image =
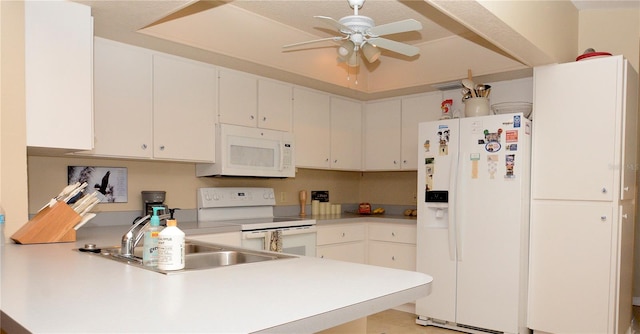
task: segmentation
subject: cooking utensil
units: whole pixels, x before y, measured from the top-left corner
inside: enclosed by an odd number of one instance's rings
[[[86,188],[88,184],[86,183],[88,182],[84,182],[78,187],[74,188],[74,190],[65,197],[64,197],[63,201],[66,203],[70,201],[69,200],[73,198]]]
[[[477,97],[477,95],[475,91],[475,84],[472,80],[466,79],[464,79],[461,81],[464,87],[468,89],[471,93],[472,97]]]

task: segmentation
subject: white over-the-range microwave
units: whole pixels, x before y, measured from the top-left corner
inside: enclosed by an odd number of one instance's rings
[[[294,140],[292,134],[288,132],[224,124],[217,124],[215,130],[215,150],[215,164],[196,164],[196,176],[243,176],[266,177],[295,177],[295,169]]]

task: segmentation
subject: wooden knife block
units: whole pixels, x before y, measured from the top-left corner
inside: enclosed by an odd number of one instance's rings
[[[61,242],[72,242],[76,241],[76,232],[73,227],[81,221],[81,217],[70,207],[66,203],[58,201],[53,207],[47,207],[42,210],[28,222],[12,235],[11,239],[17,243],[22,244],[52,243]]]

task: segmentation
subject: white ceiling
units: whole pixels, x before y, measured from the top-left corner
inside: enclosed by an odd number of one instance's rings
[[[488,78],[493,74],[504,72],[513,77],[528,75],[530,69],[422,0],[367,0],[358,14],[371,17],[378,25],[411,18],[422,23],[424,30],[385,36],[390,39],[420,47],[421,55],[414,57],[407,57],[383,50],[380,60],[372,65],[365,62],[356,70],[336,61],[336,43],[330,41],[307,45],[291,50],[283,50],[281,45],[334,36],[338,34],[314,19],[314,14],[336,18],[354,14],[346,0],[290,0],[176,1],[159,0],[133,1],[77,0],[91,6],[95,24],[95,35],[189,57],[226,67],[308,86],[359,99],[368,99],[433,90],[432,84],[456,80],[467,76],[467,70],[472,70],[474,76],[484,76]],[[577,1],[579,8],[592,8],[595,2],[609,4],[620,2],[627,6],[629,1]]]

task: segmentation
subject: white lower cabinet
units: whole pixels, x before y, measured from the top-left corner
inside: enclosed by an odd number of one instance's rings
[[[416,271],[416,225],[411,225],[397,224],[369,223],[368,238],[369,242],[368,249],[368,264],[398,269]]]
[[[356,223],[352,224],[328,225],[317,227],[317,243],[316,256],[318,257],[357,263],[366,263],[366,227],[367,223]]]
[[[231,246],[236,247],[242,247],[241,232],[227,232],[225,233],[206,234],[200,235],[195,235],[187,236],[186,239],[206,242]]]

